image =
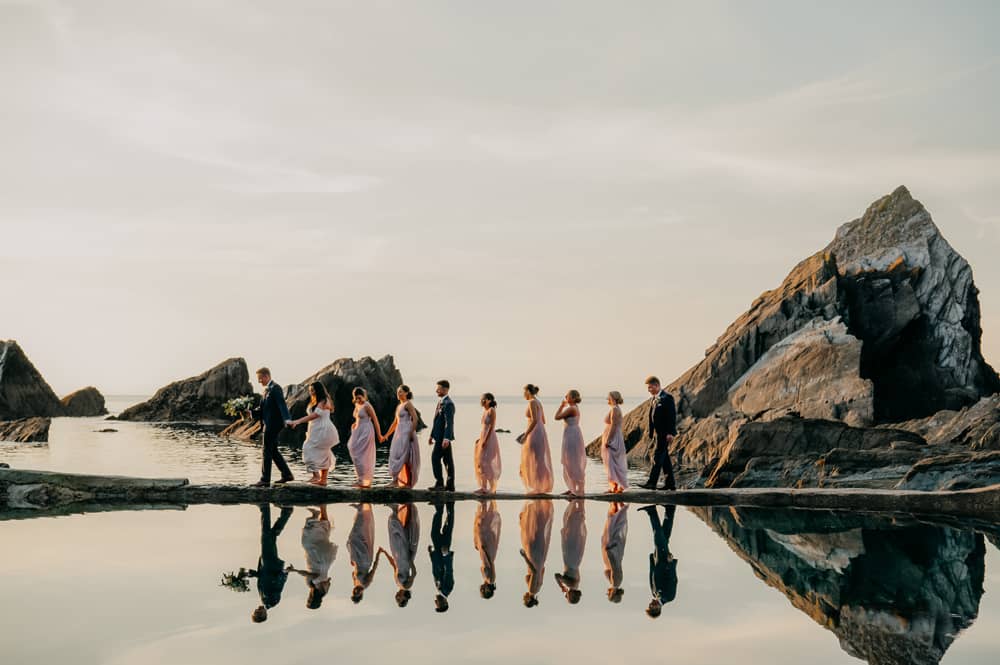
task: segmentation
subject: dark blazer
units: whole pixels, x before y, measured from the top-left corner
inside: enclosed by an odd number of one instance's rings
[[[650,410],[649,423],[650,434],[659,439],[669,435],[677,435],[676,422],[676,408],[674,398],[664,390],[661,390],[656,399],[654,407]]]
[[[254,415],[262,420],[264,431],[279,432],[284,426],[284,422],[291,419],[285,400],[281,386],[272,381],[265,389],[264,395],[260,406],[254,410]]]
[[[436,408],[432,425],[431,439],[437,443],[440,443],[446,439],[450,441],[454,441],[454,422],[455,406],[449,395],[445,395],[441,400]]]

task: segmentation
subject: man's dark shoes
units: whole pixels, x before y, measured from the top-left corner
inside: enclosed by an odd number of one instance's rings
[[[251,487],[260,488],[268,488],[270,485],[270,483],[262,480],[251,485]]]
[[[434,484],[427,489],[430,491],[443,491],[444,489],[444,485],[439,483]]]
[[[676,485],[672,484],[667,484],[669,485],[665,485],[662,487],[658,488],[659,490],[664,491],[676,491]]]
[[[285,476],[276,481],[275,480],[275,485],[281,485],[286,484],[294,480],[294,476],[288,475],[290,476]]]
[[[651,481],[647,481],[646,483],[639,485],[639,487],[645,489],[649,490],[653,490],[657,489],[656,484],[656,483]]]
[[[446,491],[450,492],[454,492],[456,487],[452,484],[448,484],[444,489]]]

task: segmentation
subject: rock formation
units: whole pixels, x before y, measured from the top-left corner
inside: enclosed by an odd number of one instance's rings
[[[35,417],[10,421],[0,421],[0,441],[6,441],[22,443],[35,442],[47,442],[51,419],[46,417]]]
[[[218,421],[224,419],[223,405],[227,400],[253,393],[245,360],[241,358],[231,358],[199,375],[172,383],[158,390],[150,400],[130,407],[117,416],[117,420],[172,422],[194,422],[206,420]]]
[[[108,412],[105,406],[105,398],[96,388],[91,386],[76,391],[62,398],[63,415],[73,417],[90,417],[106,415]]]
[[[842,226],[828,247],[798,264],[778,288],[763,294],[707,351],[704,359],[667,387],[678,404],[679,434],[671,447],[688,486],[850,484],[891,487],[901,482],[918,461],[942,455],[995,449],[1000,433],[995,407],[972,405],[1000,390],[1000,378],[982,357],[979,300],[969,264],[946,242],[922,205],[903,186],[872,204],[860,218]],[[647,431],[648,402],[626,415],[624,429],[630,459],[642,463],[650,458],[653,446]],[[955,484],[1000,482],[1000,475],[979,474],[975,480],[956,478],[941,481]],[[960,409],[967,409],[934,432],[934,418],[946,419]],[[867,428],[900,422],[886,428],[875,434]],[[932,476],[917,472],[925,485]],[[588,447],[595,454],[599,441]]]
[[[52,389],[27,357],[15,340],[0,341],[0,420],[9,420],[39,416],[48,417],[62,415],[62,405]]]
[[[974,621],[978,614],[985,573],[985,545],[983,535],[919,523],[900,527],[895,520],[854,514],[848,515],[809,511],[772,511],[730,508],[695,508],[691,510],[717,532],[740,558],[744,559],[763,582],[785,594],[792,605],[837,635],[845,652],[874,665],[933,665],[939,662],[957,635]]]

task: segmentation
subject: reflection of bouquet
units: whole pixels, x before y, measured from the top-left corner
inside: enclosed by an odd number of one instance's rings
[[[250,591],[249,574],[244,568],[240,568],[238,572],[231,572],[222,575],[220,586],[226,587],[235,592],[241,593]]]
[[[223,408],[226,415],[233,417],[242,416],[244,412],[250,410],[256,406],[257,398],[255,394],[231,399],[224,403]]]

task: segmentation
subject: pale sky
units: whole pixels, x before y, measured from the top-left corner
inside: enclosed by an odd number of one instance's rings
[[[0,0],[0,258],[3,298],[0,338],[16,338],[59,394],[92,383],[108,394],[146,392],[236,355],[271,366],[280,382],[297,381],[338,357],[394,354],[407,380],[424,393],[437,377],[451,377],[457,393],[511,393],[530,380],[551,396],[573,385],[590,394],[614,388],[637,395],[649,371],[671,380],[695,362],[730,322],[877,197],[905,183],[972,266],[982,299],[986,359],[1000,365],[1000,39],[1000,2],[412,2],[58,1]]]

